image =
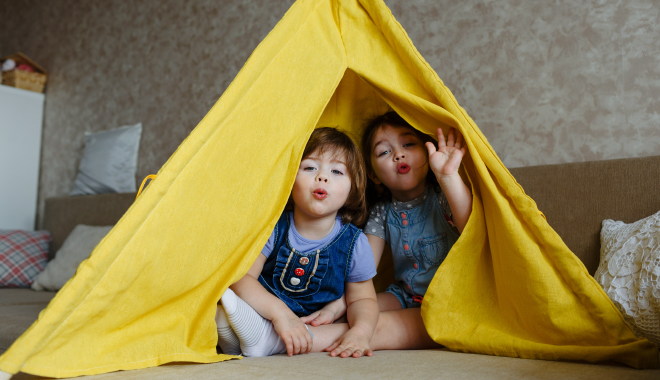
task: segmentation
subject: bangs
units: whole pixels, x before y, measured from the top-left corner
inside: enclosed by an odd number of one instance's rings
[[[331,153],[331,159],[338,161],[348,166],[349,156],[349,150],[347,147],[337,144],[331,143],[329,144],[322,144],[318,146],[315,150],[308,152],[306,148],[302,159],[308,159],[306,158],[321,156],[327,153]]]
[[[351,190],[344,206],[340,209],[338,213],[342,218],[342,223],[352,223],[361,228],[366,223],[367,217],[365,194],[367,179],[363,160],[360,152],[357,146],[351,138],[345,133],[335,128],[327,127],[322,127],[314,130],[309,139],[302,155],[303,160],[316,155],[320,156],[328,153],[332,154],[331,158],[344,164],[351,180]]]

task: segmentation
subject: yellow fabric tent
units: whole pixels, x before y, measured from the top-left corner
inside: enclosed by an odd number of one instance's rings
[[[316,125],[341,126],[357,135],[364,118],[393,108],[418,129],[432,134],[436,127],[459,129],[465,137],[470,153],[463,163],[474,193],[474,207],[468,226],[435,277],[427,293],[421,313],[432,338],[453,350],[528,358],[598,361],[613,360],[638,368],[658,367],[658,351],[648,340],[636,338],[605,293],[547,223],[499,159],[483,135],[417,50],[381,0],[303,0],[296,2],[256,50],[225,93],[159,172],[158,176],[26,332],[0,358],[0,370],[58,377],[95,374],[124,369],[137,369],[175,361],[210,363],[230,358],[216,353],[215,304],[224,290],[245,273],[262,248],[287,201],[304,145]]]

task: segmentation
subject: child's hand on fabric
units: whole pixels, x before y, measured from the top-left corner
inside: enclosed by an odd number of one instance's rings
[[[329,352],[332,357],[340,356],[342,358],[352,357],[357,358],[364,356],[373,356],[373,350],[371,350],[369,345],[370,339],[367,334],[362,334],[355,329],[351,329],[331,345],[324,350]]]
[[[298,317],[289,310],[272,319],[273,326],[284,342],[289,356],[311,352],[313,344],[312,337],[304,324],[299,317]]]
[[[325,305],[322,309],[305,317],[302,317],[301,320],[306,324],[314,326],[317,326],[325,324],[332,324],[336,320],[343,316],[347,308],[344,295],[342,297]]]
[[[448,177],[457,174],[462,159],[467,151],[467,147],[464,143],[462,135],[453,128],[449,129],[448,136],[446,143],[441,127],[437,129],[438,145],[438,149],[432,142],[427,142],[426,146],[429,152],[429,160],[430,168],[439,180],[443,177]]]

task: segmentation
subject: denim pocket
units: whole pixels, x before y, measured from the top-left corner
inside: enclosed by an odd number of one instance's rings
[[[445,232],[436,236],[419,239],[419,246],[425,261],[429,264],[435,266],[439,266],[443,262],[447,255],[448,249],[447,236]]]
[[[303,254],[294,250],[289,251],[282,247],[278,260],[274,273],[278,280],[284,294],[291,298],[298,298],[310,296],[318,292],[327,268],[327,261],[319,251]],[[288,256],[283,255],[284,252],[289,252]]]

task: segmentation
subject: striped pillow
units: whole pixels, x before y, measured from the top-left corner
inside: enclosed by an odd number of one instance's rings
[[[48,231],[1,230],[0,231],[0,287],[29,287],[40,272],[46,267],[51,236]]]

